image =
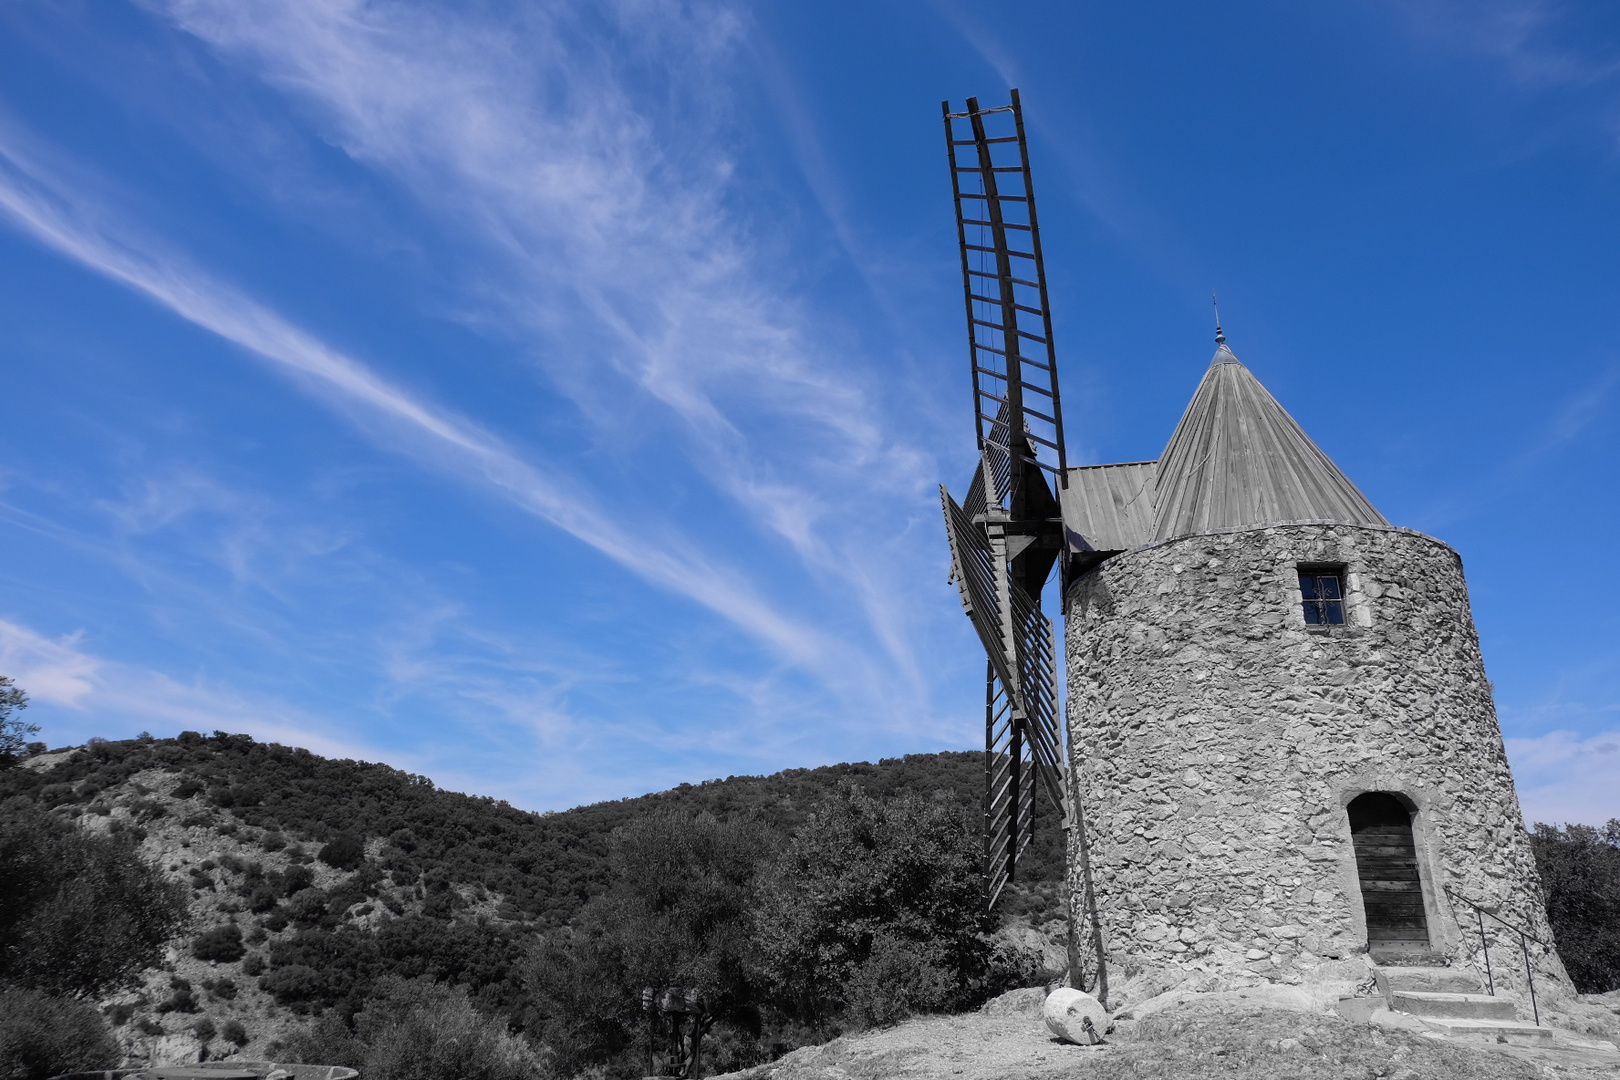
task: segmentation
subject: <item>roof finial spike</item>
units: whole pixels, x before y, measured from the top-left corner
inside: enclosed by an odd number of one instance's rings
[[[1222,331],[1218,305],[1218,299],[1216,294],[1212,289],[1212,303],[1214,307],[1216,328],[1215,340],[1218,345],[1224,345],[1226,341],[1223,331]]]

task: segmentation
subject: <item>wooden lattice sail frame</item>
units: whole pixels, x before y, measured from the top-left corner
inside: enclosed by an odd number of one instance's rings
[[[1067,483],[1065,444],[1050,311],[1020,98],[1015,88],[1008,105],[984,109],[971,97],[961,113],[942,103],[962,264],[979,463],[962,505],[940,488],[955,584],[986,652],[986,780],[984,808],[986,899],[992,909],[1017,872],[1020,857],[1031,838],[1037,789],[1043,790],[1059,814],[1079,862],[1080,895],[1069,900],[1072,984],[1107,991],[1079,805],[1070,790],[1060,733],[1054,626],[1041,609],[1042,589],[1066,546],[1058,497]],[[1076,933],[1076,905],[1087,929]]]

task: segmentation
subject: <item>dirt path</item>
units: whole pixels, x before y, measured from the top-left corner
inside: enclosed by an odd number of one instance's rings
[[[1404,1031],[1382,1031],[1337,1017],[1258,1005],[1232,994],[1197,995],[1113,1034],[1102,1047],[1080,1047],[1058,1042],[1048,1034],[1040,1017],[1041,991],[1026,989],[994,1000],[978,1013],[917,1019],[893,1028],[840,1038],[820,1047],[802,1048],[769,1065],[727,1076],[727,1080],[1042,1080],[1059,1077],[1092,1080],[1178,1080],[1203,1076],[1266,1080],[1525,1080],[1553,1077],[1620,1079],[1620,1053],[1583,1047],[1566,1038],[1553,1047],[1534,1049],[1432,1037]]]

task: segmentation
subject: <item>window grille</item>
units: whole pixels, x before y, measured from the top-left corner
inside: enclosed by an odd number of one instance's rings
[[[1304,617],[1307,625],[1341,625],[1345,623],[1345,615],[1341,572],[1336,569],[1302,568],[1298,574],[1304,610]]]

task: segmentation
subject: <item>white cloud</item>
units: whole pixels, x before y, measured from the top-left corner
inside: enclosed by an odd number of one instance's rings
[[[1582,7],[1550,0],[1402,0],[1385,6],[1401,21],[1423,37],[1498,60],[1515,80],[1528,85],[1590,85],[1620,75],[1620,54],[1602,52],[1607,36],[1583,33],[1578,16]],[[1601,5],[1585,10],[1601,22],[1613,17]]]
[[[517,25],[484,25],[468,9],[310,1],[271,4],[173,0],[159,8],[230,61],[249,67],[317,116],[326,136],[360,162],[399,183],[477,252],[478,293],[492,323],[530,335],[547,373],[589,416],[600,443],[667,456],[668,446],[644,446],[642,401],[653,401],[677,422],[687,463],[767,531],[783,539],[814,576],[856,606],[914,700],[922,689],[909,628],[918,616],[913,550],[875,545],[843,523],[885,521],[903,529],[906,496],[926,508],[935,469],[931,457],[894,434],[898,424],[877,410],[869,356],[833,355],[796,298],[789,255],[774,223],[737,210],[732,178],[740,142],[730,125],[734,52],[748,25],[728,4],[618,4],[589,9],[536,4]],[[885,681],[873,672],[868,693]]]
[[[474,476],[518,506],[560,528],[657,585],[695,600],[750,632],[795,663],[814,663],[826,650],[821,635],[780,615],[742,583],[738,571],[713,564],[669,530],[650,529],[632,536],[594,505],[594,500],[553,463],[537,468],[471,421],[402,390],[354,358],[337,351],[240,292],[216,280],[73,191],[24,148],[20,132],[0,129],[0,209],[32,236],[61,253],[144,294],[181,317],[267,359],[321,397],[370,427],[379,421],[392,444],[442,467]]]
[[[24,625],[0,620],[0,668],[26,690],[34,704],[61,706],[43,733],[53,745],[80,743],[94,735],[117,738],[133,736],[141,726],[204,731],[223,730],[248,733],[262,740],[302,746],[327,756],[378,759],[378,754],[332,733],[332,724],[281,702],[251,701],[236,694],[198,684],[185,684],[159,672],[98,657],[80,648],[81,633],[51,639]],[[109,723],[128,729],[114,730]]]
[[[1613,729],[1585,736],[1562,730],[1528,738],[1507,738],[1505,742],[1527,825],[1540,822],[1560,825],[1570,822],[1599,826],[1612,818],[1620,818],[1620,729]]]
[[[45,242],[154,297],[181,315],[273,360],[369,428],[416,454],[492,483],[509,497],[664,588],[695,598],[767,643],[777,656],[814,671],[838,699],[904,726],[936,723],[918,647],[956,614],[949,593],[917,565],[943,562],[943,544],[925,542],[913,526],[932,511],[933,458],[895,433],[905,424],[879,410],[874,354],[836,355],[797,296],[796,267],[776,220],[738,209],[734,173],[734,52],[748,25],[728,4],[621,4],[589,9],[543,4],[502,25],[482,24],[471,9],[331,0],[221,4],[206,0],[151,1],[149,6],[287,95],[357,162],[404,186],[454,239],[447,274],[467,290],[468,320],[498,336],[528,340],[551,382],[570,396],[593,427],[594,442],[631,474],[645,458],[683,462],[788,549],[804,569],[785,580],[770,546],[741,544],[734,531],[675,530],[646,502],[634,506],[636,536],[600,507],[624,500],[547,462],[528,463],[492,431],[396,384],[111,218],[84,191],[9,132],[10,180],[0,200]],[[792,619],[747,584],[747,574],[770,574],[820,610]],[[663,423],[647,423],[649,404],[675,423],[677,449]]]
[[[87,697],[93,693],[101,662],[76,650],[78,634],[52,640],[20,625],[0,620],[0,669],[28,691],[30,698],[78,709]]]

